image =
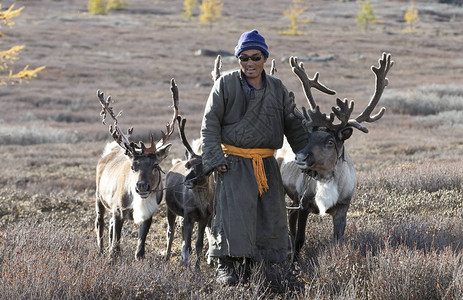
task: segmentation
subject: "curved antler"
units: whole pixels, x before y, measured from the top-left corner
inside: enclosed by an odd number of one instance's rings
[[[379,64],[379,67],[372,66],[371,69],[375,75],[376,81],[375,92],[367,106],[360,115],[353,120],[349,120],[349,125],[350,125],[368,134],[368,129],[359,123],[366,122],[370,123],[379,120],[383,116],[386,109],[385,107],[382,107],[379,112],[375,115],[371,117],[371,114],[378,103],[380,99],[385,88],[388,84],[387,74],[392,67],[394,63],[391,59],[391,53],[383,53],[381,58],[378,60]]]
[[[178,105],[179,103],[178,88],[173,78],[171,81],[171,88],[173,104],[173,110],[174,110],[172,119],[166,126],[166,134],[161,130],[162,137],[156,145],[152,134],[150,138],[151,145],[147,148],[141,140],[138,145],[131,141],[130,138],[133,132],[133,128],[128,129],[126,135],[119,129],[117,117],[121,116],[122,112],[120,112],[116,115],[114,114],[113,109],[110,105],[112,101],[109,95],[106,101],[104,98],[104,94],[98,90],[97,93],[98,98],[102,107],[100,114],[104,125],[108,114],[114,121],[114,128],[111,124],[109,128],[112,138],[125,150],[127,154],[135,155],[152,154],[156,153],[156,150],[163,146],[174,131],[175,120],[177,119],[178,113]]]
[[[170,122],[166,124],[166,133],[162,132],[161,130],[162,136],[162,137],[155,146],[155,149],[157,149],[164,145],[172,134],[174,132],[175,124],[174,124],[177,118],[178,114],[179,97],[178,92],[178,88],[177,86],[174,78],[172,78],[171,81],[171,90],[173,105],[173,116]],[[152,142],[152,147],[154,146]]]
[[[314,110],[317,105],[313,97],[311,92],[311,88],[315,88],[322,92],[331,95],[337,94],[335,91],[328,88],[324,85],[319,82],[319,74],[317,71],[312,79],[310,79],[304,69],[303,63],[301,61],[298,65],[297,57],[291,56],[290,59],[290,64],[292,68],[293,73],[299,78],[301,82],[307,99],[309,103],[310,107],[309,109]]]
[[[104,98],[104,93],[99,90],[96,92],[102,108],[100,115],[102,118],[102,123],[105,124],[105,121],[108,114],[114,121],[114,127],[110,124],[109,130],[112,137],[127,153],[131,153],[133,156],[136,152],[135,144],[129,140],[133,132],[133,128],[128,129],[126,135],[121,131],[119,127],[117,118],[122,115],[122,110],[116,115],[114,114],[113,109],[110,105],[112,101],[111,96],[108,96],[106,101]]]
[[[302,114],[293,103],[294,114],[299,118],[303,120],[303,124],[307,127],[325,127],[333,130],[337,130],[349,126],[356,128],[368,134],[368,129],[360,124],[363,122],[373,122],[379,120],[383,115],[386,109],[382,107],[377,115],[371,116],[372,112],[378,103],[385,88],[388,84],[387,74],[393,65],[390,54],[383,53],[382,58],[379,59],[379,67],[372,66],[371,68],[375,75],[376,79],[376,85],[375,92],[367,106],[359,116],[354,119],[349,119],[354,109],[354,101],[343,100],[336,98],[337,107],[332,107],[332,113],[328,116],[320,111],[313,98],[310,92],[310,88],[314,87],[318,89],[321,87],[323,92],[326,87],[322,85],[318,82],[319,73],[316,73],[313,79],[309,79],[303,68],[302,63],[297,66],[297,58],[291,57],[290,62],[294,72],[302,82],[305,93],[311,107],[307,112],[304,106]],[[335,115],[340,122],[339,124],[333,124]]]
[[[199,157],[194,151],[190,145],[186,137],[185,132],[185,127],[186,119],[185,119],[178,115],[177,120],[179,128],[180,136],[182,142],[186,150],[187,150],[191,157]]]

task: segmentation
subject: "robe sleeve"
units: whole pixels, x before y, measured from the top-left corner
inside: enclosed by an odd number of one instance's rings
[[[308,134],[304,128],[301,120],[294,115],[291,109],[292,102],[289,97],[289,94],[286,88],[284,86],[284,133],[291,147],[293,152],[296,153],[300,151],[304,148],[308,141]]]
[[[222,139],[222,126],[225,110],[225,101],[223,77],[216,81],[212,89],[206,104],[201,128],[202,148],[202,158],[204,170],[206,174],[210,173],[214,168],[222,164],[227,164],[221,147]]]

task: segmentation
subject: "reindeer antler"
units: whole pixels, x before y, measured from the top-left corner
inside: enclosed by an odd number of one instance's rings
[[[175,124],[174,124],[177,118],[178,114],[179,97],[178,92],[178,88],[177,86],[174,78],[172,78],[171,81],[171,90],[173,105],[173,116],[170,122],[166,124],[166,133],[162,131],[162,137],[160,141],[156,144],[156,148],[158,148],[164,145],[172,134],[174,132]]]
[[[319,82],[319,74],[317,71],[312,79],[310,79],[304,69],[303,63],[301,61],[298,65],[297,57],[291,56],[290,59],[290,63],[292,70],[300,80],[302,84],[305,94],[310,106],[310,110],[314,110],[317,105],[316,104],[310,90],[311,88],[315,88],[322,92],[331,95],[337,94],[335,91],[328,88],[324,85]]]
[[[275,59],[272,59],[271,66],[270,75],[274,76],[277,71]]]
[[[319,106],[316,106],[314,110],[312,110],[306,111],[305,107],[301,108],[303,109],[304,120],[302,121],[304,126],[309,127],[327,127],[334,122],[334,115],[332,112],[328,117],[325,113],[321,113]]]
[[[150,154],[156,153],[156,150],[164,145],[174,130],[174,123],[178,114],[178,103],[179,105],[178,88],[173,78],[171,81],[171,88],[173,103],[173,117],[170,123],[167,123],[166,128],[167,128],[166,133],[162,131],[162,138],[155,144],[153,135],[150,136],[150,140],[151,144],[149,148],[146,147],[144,143],[140,141],[138,145],[131,141],[130,138],[133,132],[133,128],[128,129],[126,135],[119,129],[117,117],[121,116],[122,112],[120,112],[116,115],[114,114],[113,109],[110,105],[112,101],[109,95],[106,101],[104,98],[104,94],[98,90],[97,93],[98,98],[102,106],[102,110],[100,113],[104,125],[108,114],[114,121],[114,128],[111,124],[109,128],[111,135],[116,142],[125,150],[127,154],[137,155]]]
[[[353,120],[349,120],[349,125],[350,125],[368,134],[368,129],[359,123],[366,122],[370,123],[379,120],[383,116],[386,109],[385,107],[382,107],[378,113],[374,116],[370,116],[377,104],[380,99],[385,88],[388,84],[387,74],[392,67],[394,63],[391,59],[391,53],[383,53],[381,58],[378,60],[379,64],[379,67],[372,66],[371,69],[375,75],[376,83],[375,88],[375,92],[367,106],[361,114]]]
[[[325,114],[320,112],[319,108],[316,104],[310,92],[311,87],[317,87],[327,88],[318,82],[318,73],[316,73],[313,79],[309,79],[303,68],[302,63],[298,65],[296,59],[291,56],[291,64],[293,67],[293,71],[301,81],[308,101],[311,107],[307,113],[303,106],[303,116],[293,103],[293,110],[295,115],[303,120],[303,125],[310,127],[324,127],[335,130],[349,126],[356,128],[368,134],[368,129],[360,124],[363,122],[373,122],[379,120],[383,115],[385,111],[384,107],[381,108],[379,113],[373,116],[370,116],[379,101],[384,90],[388,83],[386,76],[393,65],[390,54],[383,53],[382,57],[379,61],[379,67],[372,66],[371,70],[375,73],[376,81],[376,87],[375,92],[366,108],[356,119],[349,119],[354,109],[354,101],[343,100],[336,98],[337,107],[332,107],[332,112],[328,118]],[[340,122],[339,124],[333,124],[335,115]]]
[[[222,64],[221,55],[218,55],[216,59],[214,64],[214,68],[212,72],[211,70],[212,79],[214,82],[221,76],[220,71]]]
[[[186,119],[185,119],[178,115],[177,120],[179,128],[180,136],[182,142],[184,146],[192,158],[193,157],[198,157],[198,156],[194,151],[190,145],[186,137],[185,132],[185,127]]]
[[[114,114],[113,109],[110,105],[112,101],[111,96],[108,96],[106,101],[104,98],[104,93],[97,90],[97,95],[102,107],[100,114],[102,118],[102,122],[104,125],[108,113],[114,121],[114,128],[111,124],[109,128],[110,133],[113,138],[123,149],[132,154],[135,154],[136,150],[134,144],[129,140],[133,132],[133,128],[128,129],[126,135],[121,131],[119,127],[117,118],[122,115],[122,110],[116,115]]]

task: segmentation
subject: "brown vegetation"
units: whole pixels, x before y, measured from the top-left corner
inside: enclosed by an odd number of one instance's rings
[[[461,51],[463,8],[426,0],[414,1],[421,20],[413,34],[403,34],[403,15],[410,3],[404,1],[375,1],[375,13],[382,22],[361,34],[355,21],[358,5],[353,2],[313,0],[305,18],[311,18],[300,36],[279,35],[286,25],[282,17],[288,3],[274,0],[262,2],[235,1],[224,3],[221,16],[208,31],[181,18],[183,1],[154,1],[132,0],[125,9],[101,16],[88,13],[85,1],[16,0],[17,7],[25,6],[14,27],[5,30],[4,43],[26,45],[15,67],[23,68],[22,61],[34,66],[48,66],[29,84],[2,87],[0,91],[0,154],[0,295],[6,299],[163,299],[258,298],[281,299],[461,299],[463,295],[463,262],[462,258],[463,222],[463,128],[461,115],[463,62]],[[291,72],[287,59],[292,54],[304,61],[307,73],[320,72],[321,80],[341,96],[356,100],[355,114],[365,106],[373,90],[371,68],[383,51],[391,53],[396,64],[388,75],[390,82],[379,105],[388,108],[383,118],[369,127],[370,134],[355,132],[347,145],[358,174],[359,184],[347,217],[346,242],[336,246],[332,244],[332,221],[327,217],[311,216],[301,262],[292,270],[287,266],[259,266],[249,284],[228,288],[220,288],[213,282],[214,270],[203,262],[200,274],[179,264],[180,239],[174,244],[172,260],[165,262],[161,253],[165,249],[166,237],[165,202],[155,217],[146,244],[146,259],[137,263],[132,254],[136,241],[136,226],[126,221],[123,237],[122,256],[115,264],[98,257],[94,226],[95,167],[104,146],[110,137],[98,114],[97,89],[105,90],[124,112],[122,120],[136,129],[134,140],[139,140],[156,131],[159,135],[171,113],[169,83],[174,76],[179,88],[180,112],[189,122],[186,134],[192,140],[198,137],[203,107],[211,87],[210,75],[215,57],[194,55],[197,49],[232,52],[240,33],[254,28],[267,38],[271,58],[277,61],[277,74],[295,94],[298,106],[307,106],[297,78]],[[179,138],[175,136],[170,158],[182,158],[184,150]],[[333,102],[332,96],[316,95],[322,110],[327,112]],[[237,67],[236,61],[223,55],[223,70]],[[169,157],[161,166],[166,172],[171,166]],[[6,8],[13,1],[1,1]]]

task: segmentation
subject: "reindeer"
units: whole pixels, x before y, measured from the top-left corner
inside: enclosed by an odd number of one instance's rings
[[[304,149],[297,153],[294,161],[294,155],[289,147],[284,147],[277,155],[281,163],[280,168],[286,193],[292,200],[293,209],[289,209],[289,218],[290,234],[293,240],[294,252],[292,257],[297,258],[305,240],[305,230],[308,214],[313,213],[323,215],[327,213],[332,216],[334,227],[334,239],[338,240],[343,237],[346,224],[346,215],[355,191],[356,183],[356,176],[353,163],[344,146],[344,142],[351,137],[354,127],[365,133],[369,130],[360,123],[366,122],[370,123],[380,119],[385,111],[384,106],[375,116],[370,116],[388,83],[386,76],[393,65],[390,54],[383,53],[382,58],[379,59],[379,67],[372,67],[376,80],[376,89],[369,103],[362,113],[354,119],[349,118],[353,111],[354,101],[336,99],[337,107],[332,107],[332,111],[329,117],[320,111],[313,98],[310,89],[315,88],[327,94],[335,94],[318,81],[319,73],[315,74],[314,78],[309,79],[305,71],[302,63],[298,64],[296,57],[290,57],[290,63],[293,71],[300,80],[310,107],[307,111],[303,106],[303,114],[293,105],[293,113],[301,119],[303,125],[309,133],[308,143]],[[334,116],[339,120],[339,124],[334,124]]]
[[[158,209],[163,193],[160,163],[168,154],[171,147],[171,143],[165,144],[174,130],[174,123],[178,113],[178,89],[173,78],[171,85],[174,112],[171,122],[166,125],[167,129],[166,133],[162,132],[162,139],[156,145],[151,134],[151,146],[146,148],[143,142],[135,143],[130,140],[134,128],[129,129],[126,134],[121,131],[117,123],[120,113],[116,116],[110,106],[111,102],[110,95],[105,101],[103,93],[98,90],[97,94],[102,107],[101,115],[104,123],[108,114],[114,121],[114,127],[110,126],[110,132],[114,142],[108,143],[102,156],[98,162],[96,172],[96,216],[95,227],[97,235],[97,241],[100,253],[103,253],[103,248],[104,215],[107,208],[112,214],[109,227],[110,256],[114,256],[120,252],[120,246],[121,230],[125,219],[132,219],[139,227],[137,247],[134,257],[139,260],[144,258],[146,237],[152,222],[152,216]]]
[[[202,157],[193,151],[185,136],[185,127],[186,119],[177,117],[179,127],[180,137],[188,155],[187,161],[177,161],[169,171],[166,177],[166,194],[165,199],[167,207],[167,214],[168,224],[166,260],[170,258],[172,244],[174,237],[176,219],[177,215],[183,217],[182,234],[182,244],[181,257],[185,266],[187,266],[189,257],[191,250],[191,242],[194,223],[198,222],[197,240],[195,245],[197,257],[195,268],[199,270],[205,230],[209,238],[210,225],[212,214],[213,202],[215,194],[215,186],[214,179],[212,174],[205,174],[203,170]],[[207,262],[211,264],[210,257]]]

